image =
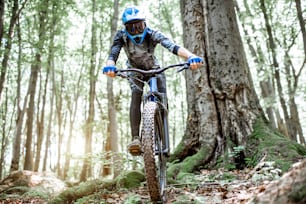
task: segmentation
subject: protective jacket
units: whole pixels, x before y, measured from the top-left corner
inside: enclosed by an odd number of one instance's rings
[[[113,41],[108,59],[116,62],[119,56],[122,47],[123,47],[128,59],[127,60],[127,67],[133,67],[146,70],[157,67],[159,66],[156,58],[153,54],[157,44],[160,44],[171,52],[177,55],[178,50],[179,46],[167,38],[164,34],[159,31],[151,29],[152,28],[147,27],[147,33],[144,40],[142,44],[134,44],[128,37],[125,30],[121,30],[117,31]]]

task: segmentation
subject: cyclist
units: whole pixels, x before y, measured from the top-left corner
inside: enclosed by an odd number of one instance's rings
[[[113,78],[115,75],[116,66],[115,65],[122,47],[127,55],[127,67],[130,67],[142,69],[152,69],[159,68],[158,61],[154,55],[154,51],[157,44],[160,44],[174,54],[183,58],[189,62],[191,69],[196,69],[203,64],[203,59],[195,55],[186,49],[177,45],[159,31],[151,28],[147,26],[144,13],[136,6],[132,6],[125,9],[122,15],[122,22],[124,26],[124,29],[120,30],[115,34],[106,65],[103,69],[103,73]],[[142,92],[143,84],[141,81],[133,79],[130,83],[131,90],[132,92],[130,108],[130,119],[132,138],[132,142],[128,147],[129,152],[133,155],[139,155],[141,152],[141,146],[139,134],[139,129],[141,117],[140,105],[141,105],[143,90]],[[158,88],[161,93],[166,93],[166,83],[165,74],[163,73],[158,75]],[[145,80],[139,74],[133,73],[134,77],[139,78],[143,81]]]

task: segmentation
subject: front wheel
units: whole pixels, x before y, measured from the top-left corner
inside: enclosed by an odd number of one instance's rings
[[[163,119],[162,116],[161,111],[157,103],[153,102],[149,102],[144,105],[143,115],[142,140],[143,148],[144,166],[146,175],[146,179],[149,192],[152,202],[165,201],[166,197],[166,157],[164,151],[165,144],[163,139],[164,137]]]

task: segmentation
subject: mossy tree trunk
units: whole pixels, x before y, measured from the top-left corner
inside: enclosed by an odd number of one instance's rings
[[[185,47],[205,59],[205,67],[194,72],[190,71],[186,73],[188,110],[187,127],[184,137],[172,156],[170,160],[177,160],[181,161],[188,157],[187,161],[199,161],[189,164],[188,171],[194,171],[200,166],[209,164],[214,165],[218,159],[231,152],[235,152],[238,154],[233,158],[233,162],[238,168],[242,167],[245,156],[243,149],[247,145],[247,141],[253,130],[253,125],[257,118],[263,117],[263,113],[260,106],[252,81],[236,19],[233,0],[226,1],[218,0],[216,1],[209,0],[205,1],[182,1],[182,10],[184,29],[184,37]],[[240,147],[239,151],[236,150]]]

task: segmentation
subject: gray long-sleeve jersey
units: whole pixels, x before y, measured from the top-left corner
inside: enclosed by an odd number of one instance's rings
[[[123,47],[128,58],[127,63],[128,67],[133,67],[141,69],[150,69],[158,66],[158,62],[154,54],[155,49],[157,44],[160,44],[171,52],[177,55],[178,50],[179,46],[173,42],[162,33],[159,31],[154,30],[150,28],[147,28],[147,33],[144,40],[142,44],[134,44],[128,37],[124,30],[118,30],[114,38],[113,43],[111,47],[110,54],[108,59],[116,62],[119,56],[122,47]]]

